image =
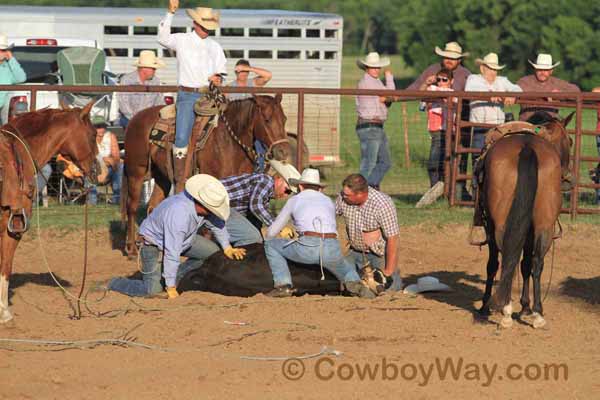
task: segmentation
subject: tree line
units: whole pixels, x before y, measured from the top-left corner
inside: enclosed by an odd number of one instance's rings
[[[474,59],[492,51],[499,54],[501,63],[507,64],[506,73],[513,81],[530,71],[527,59],[534,60],[538,52],[547,52],[562,63],[554,72],[560,77],[576,83],[586,91],[600,84],[600,2],[584,0],[349,0],[334,2],[327,0],[253,0],[252,7],[258,9],[281,9],[335,13],[344,16],[344,54],[349,55],[363,54],[369,51],[391,54],[400,54],[408,65],[419,72],[436,59],[433,50],[436,45],[442,47],[447,41],[457,41],[473,56],[465,61],[470,70],[475,70]],[[21,0],[18,5],[43,5],[117,7],[156,7],[163,2],[165,8],[168,1],[146,0],[97,0],[92,3],[87,0]],[[202,5],[218,8],[248,8],[248,0],[205,0]],[[181,8],[199,6],[198,0],[181,0]],[[1,0],[1,2],[17,4],[16,0]]]

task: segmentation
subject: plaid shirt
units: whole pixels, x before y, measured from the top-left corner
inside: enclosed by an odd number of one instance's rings
[[[221,179],[221,183],[226,187],[230,200],[230,206],[246,217],[249,211],[253,214],[266,226],[270,226],[273,221],[273,217],[268,210],[269,203],[274,194],[274,181],[272,177],[266,174],[255,173],[251,174],[244,174]]]
[[[399,234],[399,228],[396,210],[392,200],[389,196],[369,187],[367,201],[361,205],[350,205],[343,201],[340,195],[336,200],[336,214],[344,216],[346,224],[347,231],[351,246],[354,250],[359,251],[371,252],[382,257],[385,253],[386,239]],[[364,243],[362,233],[374,231],[380,229],[382,232],[382,238],[369,247]]]

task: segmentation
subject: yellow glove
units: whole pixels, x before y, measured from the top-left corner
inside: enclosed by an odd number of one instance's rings
[[[176,287],[167,287],[166,290],[168,297],[168,299],[173,299],[179,296],[179,294],[176,289]]]
[[[235,248],[231,246],[225,248],[224,251],[225,256],[230,259],[242,260],[245,257],[246,253],[246,249],[240,248]]]
[[[295,236],[295,232],[293,228],[286,226],[280,232],[278,237],[290,239],[294,237]]]

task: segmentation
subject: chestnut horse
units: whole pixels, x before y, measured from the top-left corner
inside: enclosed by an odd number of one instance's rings
[[[33,200],[36,188],[36,168],[45,164],[58,152],[76,164],[93,182],[97,168],[96,156],[98,152],[95,137],[96,133],[90,121],[89,114],[93,105],[92,101],[83,108],[65,109],[61,110],[49,109],[26,113],[16,117],[0,128],[0,139],[2,143],[0,158],[4,161],[1,186],[2,198],[11,194],[18,193],[16,200],[22,208],[24,219],[22,229],[18,232],[11,228],[13,222],[13,208],[3,203],[1,209],[0,234],[0,322],[6,322],[12,319],[8,301],[8,291],[14,256],[18,244],[27,226],[27,220],[31,216]]]
[[[220,178],[254,171],[253,144],[255,139],[261,140],[269,149],[268,156],[278,160],[286,160],[290,154],[290,146],[285,128],[286,118],[281,105],[282,98],[279,94],[275,97],[267,96],[255,96],[251,98],[229,102],[226,110],[221,117],[218,125],[209,136],[202,150],[196,152],[196,166],[201,173],[207,174]],[[125,169],[121,202],[121,219],[127,221],[126,253],[132,258],[137,252],[135,245],[135,217],[139,204],[143,182],[149,170],[155,181],[155,186],[148,205],[148,213],[169,194],[171,187],[171,183],[168,177],[167,164],[169,158],[164,150],[149,142],[150,130],[159,118],[159,112],[162,107],[152,107],[137,113],[130,121],[127,128],[125,142]],[[229,132],[227,125],[232,128]]]
[[[562,204],[561,179],[568,174],[571,141],[565,129],[574,114],[561,121],[546,114],[541,137],[532,133],[519,133],[506,136],[494,143],[485,155],[483,185],[480,193],[489,248],[486,285],[481,312],[487,314],[491,307],[503,312],[502,327],[512,326],[511,290],[516,266],[522,255],[521,270],[523,281],[520,317],[533,317],[533,327],[538,328],[545,325],[541,299],[541,276],[544,264],[544,258],[554,239],[554,229],[560,213]],[[492,298],[492,287],[498,270],[498,253],[502,253],[502,269],[499,283]],[[529,292],[529,280],[533,273],[533,313],[530,307]]]

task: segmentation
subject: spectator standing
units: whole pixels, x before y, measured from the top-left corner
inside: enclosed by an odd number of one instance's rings
[[[15,46],[9,43],[6,35],[0,33],[0,84],[9,85],[17,84],[25,82],[27,78],[25,72],[19,63],[13,55],[11,49]],[[7,100],[7,92],[0,92],[0,109],[7,106],[6,102]],[[8,122],[0,120],[0,125]]]

